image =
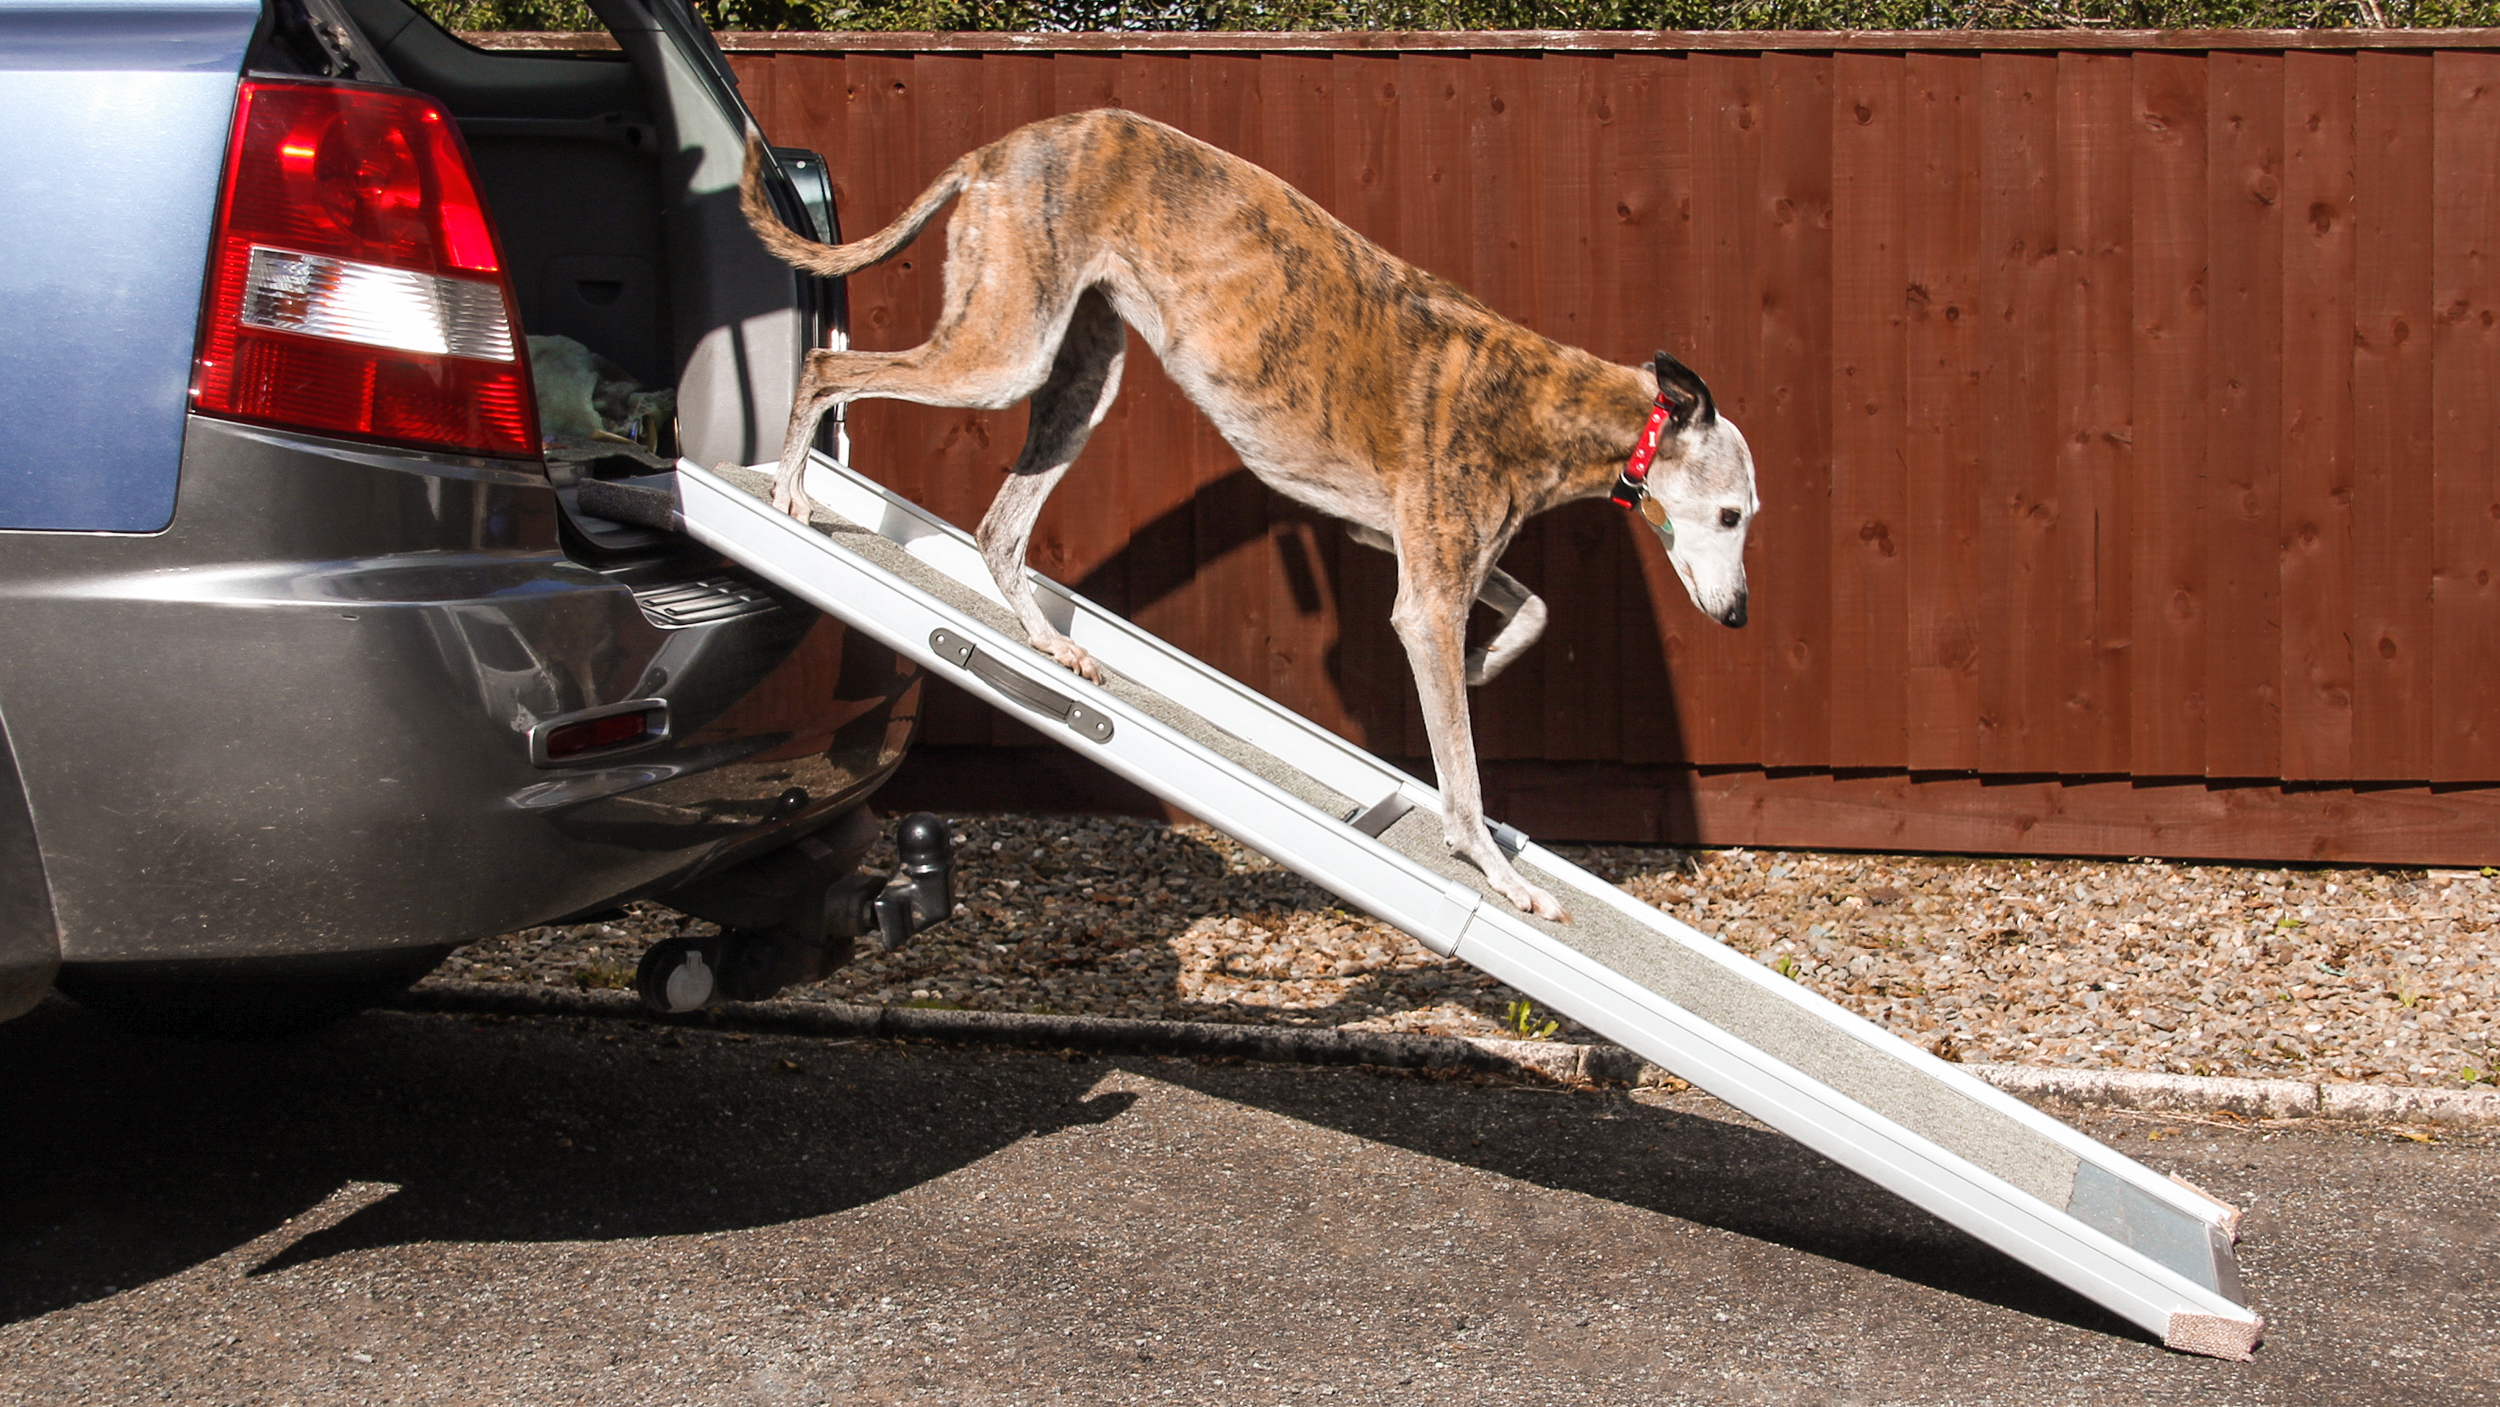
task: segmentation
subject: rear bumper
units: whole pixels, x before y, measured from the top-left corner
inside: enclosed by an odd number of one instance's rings
[[[706,577],[703,561],[661,564],[638,581],[584,568],[555,549],[555,495],[536,477],[493,464],[374,450],[194,418],[185,446],[182,498],[172,527],[157,535],[0,534],[0,691],[67,963],[266,957],[459,942],[660,889],[802,833],[863,800],[899,761],[915,717],[919,683],[910,663],[803,606],[779,602],[690,625],[638,603],[636,589]],[[550,768],[531,761],[530,730],[547,719],[641,698],[667,702],[669,740],[603,761]]]

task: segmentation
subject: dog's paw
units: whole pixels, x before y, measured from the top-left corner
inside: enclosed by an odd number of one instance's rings
[[[802,523],[811,521],[815,507],[805,488],[803,475],[776,473],[771,484],[770,502],[775,509],[792,517]]]
[[[1049,656],[1058,664],[1092,683],[1100,684],[1102,680],[1101,668],[1087,650],[1063,637],[1036,643],[1036,647]]]
[[[1504,896],[1518,908],[1535,916],[1555,923],[1566,924],[1572,922],[1569,913],[1553,895],[1546,891],[1523,881],[1518,884],[1516,893],[1505,889]]]
[[[773,507],[802,523],[811,522],[815,506],[803,488],[793,486],[786,491],[777,485],[772,498]]]
[[[1552,894],[1524,881],[1487,835],[1480,845],[1470,845],[1464,833],[1457,837],[1445,836],[1444,843],[1452,854],[1472,864],[1484,874],[1487,886],[1518,909],[1555,923],[1567,924],[1571,922],[1570,914]]]

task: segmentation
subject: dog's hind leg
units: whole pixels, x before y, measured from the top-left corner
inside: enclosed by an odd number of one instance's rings
[[[934,406],[1001,410],[1032,394],[1047,381],[1085,291],[1067,253],[1016,226],[1013,219],[984,205],[978,192],[969,192],[949,225],[944,297],[937,324],[923,345],[901,352],[815,349],[805,359],[773,487],[774,506],[801,519],[810,511],[802,481],[810,442],[820,418],[834,406],[863,398],[893,399]]]
[[[822,350],[811,351],[804,362],[785,431],[783,451],[770,488],[773,508],[806,522],[813,510],[804,488],[804,472],[818,423],[833,405],[848,398],[842,391],[841,365],[835,360],[845,354]]]
[[[1442,800],[1445,845],[1482,871],[1489,886],[1518,908],[1552,920],[1568,922],[1568,915],[1553,895],[1525,881],[1493,841],[1486,823],[1464,680],[1464,636],[1470,564],[1456,559],[1457,549],[1438,550],[1432,533],[1410,532],[1399,551],[1399,588],[1390,620],[1406,651],[1415,677]]]
[[[1052,489],[1065,474],[1116,399],[1124,358],[1127,331],[1098,289],[1080,295],[1048,376],[1033,396],[1025,446],[975,533],[983,559],[1035,648],[1085,678],[1100,682],[1100,670],[1087,652],[1053,627],[1037,605],[1023,567],[1035,523]]]
[[[1484,685],[1494,679],[1540,638],[1547,621],[1547,609],[1542,600],[1499,566],[1489,568],[1475,599],[1497,612],[1495,633],[1485,646],[1467,651],[1465,681],[1469,687]],[[1349,522],[1347,532],[1358,543],[1395,554],[1397,545],[1384,532]]]
[[[805,360],[772,487],[773,506],[804,521],[810,512],[802,478],[817,424],[832,407],[862,398],[896,399],[932,406],[1001,409],[1032,393],[1045,378],[1045,362],[1039,349],[1002,345],[1009,337],[949,336],[944,328],[927,343],[905,352],[811,350]],[[1038,343],[1048,329],[1031,329],[1029,313],[1025,335]]]

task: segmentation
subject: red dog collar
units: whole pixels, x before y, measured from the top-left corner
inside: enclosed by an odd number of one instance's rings
[[[1665,518],[1663,507],[1648,497],[1645,480],[1660,445],[1664,430],[1674,410],[1662,391],[1648,416],[1628,462],[1610,496],[1613,502],[1628,510],[1636,510],[1655,525],[1664,526]]]

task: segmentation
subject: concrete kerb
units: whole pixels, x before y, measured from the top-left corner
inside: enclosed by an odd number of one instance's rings
[[[725,1029],[836,1037],[916,1040],[1114,1053],[1229,1057],[1272,1062],[1530,1073],[1570,1085],[1591,1080],[1649,1086],[1678,1083],[1670,1073],[1619,1047],[1338,1029],[874,1006],[782,1000],[723,1004],[688,1020]],[[2268,1080],[1974,1063],[1963,1068],[1997,1088],[2026,1099],[2152,1112],[2223,1113],[2262,1119],[2323,1119],[2465,1126],[2500,1126],[2500,1091]],[[444,1014],[652,1018],[631,993],[437,981],[421,984],[392,1003],[393,1009]]]

